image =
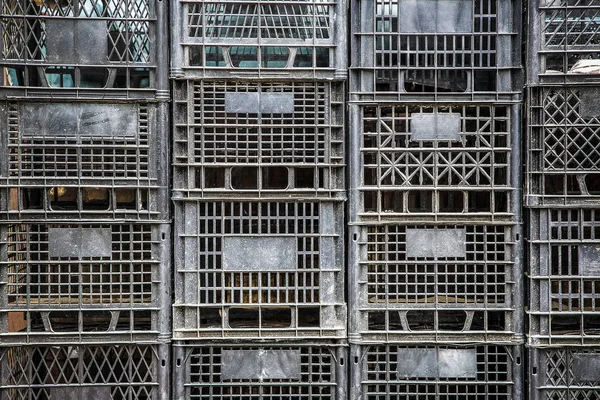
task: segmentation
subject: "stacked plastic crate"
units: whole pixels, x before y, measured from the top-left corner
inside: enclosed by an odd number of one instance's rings
[[[349,322],[351,373],[351,398],[368,400],[421,398],[522,399],[523,344],[522,283],[520,144],[520,5],[518,1],[484,0],[354,0],[350,8],[357,11],[351,21],[350,127]]]
[[[170,241],[168,175],[168,67],[162,39],[166,33],[166,5],[159,0],[63,0],[1,0],[0,70],[0,398],[5,399],[151,399],[167,399],[169,391],[170,337]]]
[[[600,396],[600,318],[600,107],[598,101],[600,93],[599,67],[600,63],[600,3],[589,0],[548,0],[529,2],[528,66],[526,203],[529,213],[530,287],[529,326],[531,399],[562,398],[596,398]]]
[[[344,258],[344,89],[346,56],[345,35],[346,4],[337,0],[247,1],[171,1],[172,33],[173,122],[175,281],[173,330],[174,340],[174,399],[268,398],[344,399],[346,389],[346,320]]]

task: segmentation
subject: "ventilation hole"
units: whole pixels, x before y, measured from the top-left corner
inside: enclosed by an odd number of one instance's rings
[[[176,361],[176,365],[177,367],[181,367],[182,363],[181,364],[181,359],[178,358]]]
[[[161,361],[161,367],[164,367],[162,368],[166,367],[166,361],[167,360],[163,359]],[[158,0],[161,1],[163,0]]]
[[[354,363],[357,364],[359,363],[359,359],[358,356],[355,356],[354,359]]]

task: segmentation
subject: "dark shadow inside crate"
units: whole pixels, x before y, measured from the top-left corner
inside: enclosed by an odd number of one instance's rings
[[[228,320],[230,328],[234,329],[239,328],[288,328],[292,327],[292,311],[290,307],[268,308],[237,308],[233,307],[229,309],[229,316]]]

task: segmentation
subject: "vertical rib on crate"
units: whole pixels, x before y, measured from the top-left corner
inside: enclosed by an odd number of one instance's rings
[[[530,339],[532,345],[545,345],[549,344],[564,345],[572,344],[587,345],[600,343],[600,325],[597,320],[600,307],[600,209],[540,209],[531,212],[531,264],[530,271],[531,297],[530,312],[531,316]]]
[[[528,172],[527,189],[527,205],[532,206],[544,206],[600,204],[600,108],[597,103],[600,90],[594,87],[572,86],[550,87],[552,86],[530,88],[528,135],[527,168]]]
[[[520,286],[513,284],[520,274],[519,267],[515,265],[515,245],[512,227],[500,225],[441,225],[431,226],[386,224],[361,227],[351,253],[360,257],[351,261],[351,271],[355,276],[356,287],[351,289],[350,295],[358,301],[350,329],[363,340],[414,341],[416,336],[424,340],[428,338],[437,342],[510,341],[519,333],[521,314],[516,307]]]
[[[339,203],[222,201],[216,202],[177,202],[175,217],[175,237],[176,259],[174,336],[178,338],[279,337],[338,337],[345,334],[346,312],[344,297],[342,209]]]
[[[266,82],[244,81],[205,81],[185,81],[177,86],[176,95],[174,159],[175,165],[174,189],[184,196],[223,197],[305,196],[328,198],[343,198],[344,180],[344,97],[342,85],[329,82]]]

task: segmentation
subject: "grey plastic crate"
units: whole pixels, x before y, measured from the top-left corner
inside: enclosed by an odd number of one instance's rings
[[[364,101],[435,100],[443,98],[500,101],[518,99],[521,91],[520,50],[521,2],[516,0],[373,0],[363,1],[355,0],[351,2],[351,9],[358,11],[352,16],[351,71],[351,99]]]
[[[600,57],[600,4],[594,0],[536,0],[527,2],[529,11],[527,58],[528,81],[530,84],[572,82],[599,82],[597,68]]]
[[[347,7],[344,2],[333,0],[294,0],[278,2],[256,0],[241,2],[234,0],[218,1],[188,0],[174,0],[171,4],[172,33],[171,60],[171,75],[175,77],[198,78],[235,78],[244,77],[259,78],[330,78],[344,79],[347,75],[347,42],[342,39],[346,34]]]
[[[126,223],[57,223],[40,222],[6,224],[0,225],[0,334],[2,343],[47,342],[111,342],[115,340],[154,340],[170,333],[170,226]]]
[[[530,224],[530,343],[534,345],[559,344],[600,344],[600,322],[598,316],[600,309],[600,209],[541,209],[531,211]]]
[[[582,348],[530,348],[529,378],[530,382],[529,393],[529,399],[534,400],[567,399],[594,399],[600,397],[600,367],[600,348],[594,347],[586,347]]]
[[[462,347],[448,346],[425,346],[421,345],[407,346],[392,344],[382,344],[365,346],[351,346],[350,360],[351,378],[350,399],[373,400],[387,399],[391,400],[412,399],[417,398],[425,400],[451,399],[466,400],[516,400],[525,398],[523,383],[523,366],[524,360],[521,347],[517,346],[483,345],[474,345]]]
[[[168,218],[168,139],[162,130],[167,129],[168,106],[142,102],[117,103],[113,102],[32,102],[12,100],[1,104],[0,150],[6,154],[0,161],[0,211],[8,219],[45,218],[49,219],[58,218],[82,219],[91,218],[127,218],[153,220]]]
[[[303,343],[299,344],[272,345],[266,344],[237,344],[220,346],[208,345],[200,347],[185,347],[176,344],[173,348],[174,370],[173,385],[174,389],[173,398],[213,400],[220,399],[291,399],[314,400],[345,400],[347,396],[347,349],[339,345],[319,345]]]
[[[350,228],[349,291],[349,321],[350,339],[357,341],[392,341],[397,343],[434,340],[438,343],[451,343],[480,341],[509,342],[523,340],[523,300],[521,247],[518,227],[501,225],[389,225],[354,226]]]
[[[527,155],[526,204],[532,207],[540,206],[544,207],[588,205],[600,205],[600,107],[598,103],[600,89],[592,86],[569,86],[550,86],[532,87],[529,91],[528,102]]]
[[[169,347],[165,345],[123,345],[101,346],[64,345],[62,346],[20,346],[0,348],[0,399],[6,400],[27,399],[62,399],[145,400],[150,399],[165,400],[169,399],[169,368],[170,356]]]
[[[186,201],[175,203],[175,291],[173,337],[177,339],[280,338],[311,338],[344,337],[346,332],[346,305],[344,301],[344,247],[343,203],[328,202]]]
[[[0,17],[3,22],[0,32],[3,39],[0,60],[2,96],[26,96],[34,98],[54,98],[58,97],[81,98],[168,98],[168,63],[166,31],[167,4],[156,0],[135,0],[131,1],[113,0],[66,0],[59,3],[52,0],[1,0]]]
[[[344,186],[344,149],[345,145],[344,118],[344,84],[321,81],[287,82],[229,81],[205,81],[181,81],[175,83],[174,126],[174,188],[176,197],[222,198],[227,197],[276,197],[345,198]]]
[[[521,200],[520,132],[520,106],[514,105],[437,104],[351,105],[349,123],[351,131],[350,159],[351,201],[350,219],[356,221],[404,220],[409,216],[411,220],[430,221],[512,221],[519,212]]]

